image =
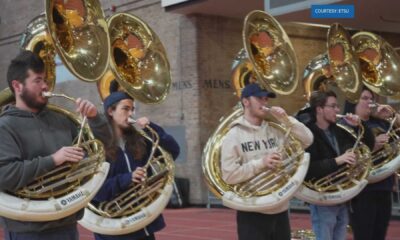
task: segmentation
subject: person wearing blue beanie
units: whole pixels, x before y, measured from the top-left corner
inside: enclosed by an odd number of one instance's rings
[[[113,132],[113,138],[110,145],[106,147],[106,152],[107,160],[110,164],[110,170],[104,184],[91,203],[97,205],[103,202],[108,202],[129,189],[133,183],[139,183],[147,176],[147,172],[143,167],[148,162],[153,143],[144,138],[130,123],[129,119],[134,114],[135,106],[135,102],[133,98],[123,91],[118,91],[118,85],[116,81],[112,81],[110,88],[110,94],[104,101],[104,111]],[[154,233],[164,228],[165,223],[161,214],[151,223],[144,228],[128,234],[114,236],[95,233],[94,234],[96,240],[151,240],[155,239]],[[159,126],[152,122],[146,117],[141,117],[136,120],[136,125],[144,130],[147,134],[151,135],[145,127],[148,126],[154,129],[159,136],[159,144],[162,148],[170,153],[175,160],[179,154],[180,149],[178,144],[172,136],[168,134]]]
[[[117,81],[113,80],[110,85],[110,95],[105,98],[103,104],[104,108],[104,112],[107,113],[108,109],[109,108],[122,100],[127,99],[129,99],[133,101],[133,98],[125,92],[122,91],[118,91],[119,85]]]

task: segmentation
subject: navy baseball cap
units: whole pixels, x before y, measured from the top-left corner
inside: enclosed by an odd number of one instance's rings
[[[252,96],[260,97],[264,97],[275,98],[276,96],[276,94],[272,92],[270,92],[262,88],[256,83],[251,83],[247,85],[243,89],[241,94],[241,98],[246,98]]]

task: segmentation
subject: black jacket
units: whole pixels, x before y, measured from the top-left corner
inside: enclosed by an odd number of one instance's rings
[[[318,127],[314,122],[309,122],[307,125],[310,129],[314,135],[314,141],[312,145],[305,150],[310,153],[310,165],[306,176],[306,180],[309,180],[315,178],[317,179],[322,177],[337,170],[339,167],[336,163],[335,159],[338,155],[330,143],[323,130]],[[353,147],[355,140],[349,133],[335,124],[331,124],[329,128],[334,134],[338,143],[340,155],[344,153],[347,150]],[[374,137],[371,131],[365,126],[364,136],[362,142],[366,144],[371,150],[374,145]]]
[[[366,188],[362,190],[364,191],[392,191],[394,184],[394,175],[392,175],[378,182],[368,184]],[[387,121],[371,117],[370,118],[366,123],[367,126],[370,131],[377,135],[386,132],[389,128],[390,124]]]

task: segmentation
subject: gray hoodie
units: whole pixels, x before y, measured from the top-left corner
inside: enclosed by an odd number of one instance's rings
[[[18,109],[12,105],[8,105],[0,116],[0,191],[14,191],[25,186],[31,182],[36,178],[55,168],[55,165],[51,155],[64,146],[71,146],[73,140],[77,134],[77,128],[75,124],[64,115],[50,110],[46,108],[38,113],[34,113]],[[75,224],[83,215],[83,210],[80,211],[65,218],[54,221],[44,222],[24,222],[0,217],[0,225],[12,232],[37,232]],[[95,119],[89,120],[89,124],[93,130],[95,135],[102,140],[109,138],[110,132],[106,121],[98,115]]]
[[[224,138],[221,147],[221,165],[222,177],[225,182],[229,184],[237,184],[249,180],[264,170],[266,166],[263,159],[266,155],[278,150],[284,137],[284,133],[272,127],[264,120],[260,126],[255,126],[248,121],[242,116],[231,124],[231,128]],[[292,117],[288,117],[288,124],[292,125],[291,133],[301,142],[304,148],[308,147],[313,141],[313,136],[310,130],[303,124]],[[282,208],[276,209],[276,211],[270,211],[263,212],[269,214],[282,212],[287,210],[288,204],[282,204]]]

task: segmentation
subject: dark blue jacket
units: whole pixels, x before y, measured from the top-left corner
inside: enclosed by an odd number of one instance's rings
[[[391,191],[393,190],[394,182],[394,176],[389,176],[387,178],[375,183],[368,184],[366,188],[362,191]],[[384,133],[389,129],[390,125],[390,123],[384,120],[379,119],[371,117],[367,122],[366,120],[366,124],[375,134]]]
[[[381,119],[375,118],[371,116],[369,120],[365,121],[366,126],[374,133],[375,137],[380,133],[384,133],[385,132],[389,129],[390,125],[387,121]],[[375,183],[369,184],[363,189],[363,192],[368,191],[392,191],[394,184],[394,176],[391,176],[387,178]],[[344,114],[349,113],[355,113],[356,104],[351,103],[346,101],[345,105]]]
[[[109,201],[120,194],[129,189],[132,182],[131,172],[129,172],[122,149],[118,149],[117,155],[117,159],[109,161],[110,165],[110,170],[106,180],[98,193],[93,200],[94,203],[98,202]],[[94,233],[96,240],[130,240],[139,239],[145,237],[147,233],[151,234],[164,228],[165,224],[163,217],[160,215],[151,223],[143,229],[129,234],[113,236]],[[158,134],[160,139],[159,144],[162,148],[170,153],[175,160],[179,154],[180,149],[178,144],[172,136],[168,134],[159,126],[153,123],[150,123],[150,127],[154,129]],[[141,167],[145,165],[151,150],[152,144],[146,140],[146,153],[142,159],[135,159],[131,152],[127,154],[133,172],[137,167]]]

